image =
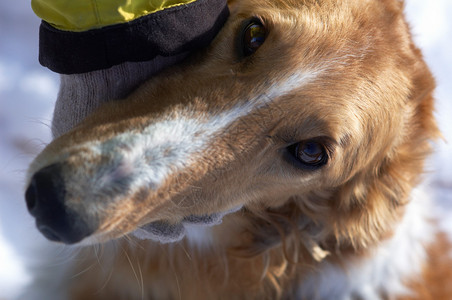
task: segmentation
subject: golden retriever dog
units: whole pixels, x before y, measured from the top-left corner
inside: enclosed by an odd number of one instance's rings
[[[68,299],[409,299],[452,299],[450,244],[437,226],[428,195],[416,187],[422,179],[424,160],[431,150],[430,142],[440,135],[432,114],[434,80],[413,41],[403,14],[403,0],[239,0],[229,3],[231,14],[226,24],[208,48],[149,80],[124,100],[107,103],[69,132],[50,143],[29,167],[26,195],[27,208],[36,219],[37,227],[49,240],[76,245],[77,252],[61,273],[52,275]]]

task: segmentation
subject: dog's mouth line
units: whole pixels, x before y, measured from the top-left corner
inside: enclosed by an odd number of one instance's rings
[[[221,224],[224,216],[237,212],[242,209],[243,205],[241,205],[224,212],[202,215],[190,215],[186,217],[179,223],[173,224],[163,221],[155,221],[141,226],[131,233],[134,236],[139,239],[146,240],[151,240],[166,244],[180,241],[185,237],[188,227],[193,227],[197,226],[206,227],[210,227]]]

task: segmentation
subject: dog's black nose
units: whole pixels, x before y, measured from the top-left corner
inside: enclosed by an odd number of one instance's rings
[[[68,208],[65,204],[66,191],[64,180],[62,177],[61,166],[58,164],[53,164],[42,169],[33,175],[29,187],[27,188],[25,196],[28,210],[36,219],[36,225],[43,235],[50,240],[71,244],[75,243],[90,235],[93,231],[79,214]]]

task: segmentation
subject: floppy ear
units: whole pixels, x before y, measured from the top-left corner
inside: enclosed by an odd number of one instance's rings
[[[410,79],[411,85],[409,97],[403,101],[404,126],[397,131],[401,133],[390,150],[381,157],[376,163],[357,174],[343,186],[339,190],[332,202],[336,207],[332,207],[330,220],[337,221],[333,226],[334,234],[339,242],[351,243],[354,248],[365,247],[376,242],[393,230],[392,225],[403,213],[404,207],[410,200],[410,194],[414,186],[418,184],[424,169],[424,160],[431,151],[431,142],[441,136],[433,116],[434,106],[433,92],[435,85],[433,77],[424,61],[420,52],[414,45],[410,43],[411,58],[405,67],[406,76]]]

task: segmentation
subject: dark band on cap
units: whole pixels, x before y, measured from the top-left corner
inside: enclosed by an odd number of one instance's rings
[[[229,15],[229,11],[225,0],[200,0],[187,4],[165,9],[139,18],[130,22],[113,25],[102,28],[79,32],[64,31],[55,28],[43,20],[40,27],[39,60],[42,65],[58,73],[65,74],[83,73],[108,68],[127,61],[131,62],[148,61],[157,56],[170,56],[185,52],[193,51],[207,46],[221,29]]]

